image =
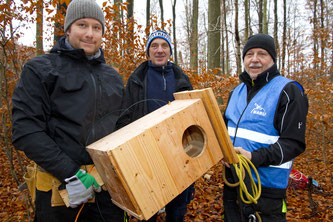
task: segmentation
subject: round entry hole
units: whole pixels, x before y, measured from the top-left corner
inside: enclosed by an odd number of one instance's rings
[[[196,157],[201,154],[204,148],[205,142],[206,137],[202,128],[196,125],[192,125],[185,130],[183,134],[182,141],[183,147],[187,155],[193,158],[194,157]]]

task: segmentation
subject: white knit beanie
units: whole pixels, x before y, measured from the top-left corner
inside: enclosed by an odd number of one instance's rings
[[[146,48],[148,57],[150,56],[149,53],[149,48],[151,43],[154,39],[159,38],[164,39],[169,44],[171,55],[170,53],[170,57],[172,55],[172,51],[171,38],[167,32],[162,30],[157,30],[150,34],[149,38],[148,36],[147,44]]]
[[[102,24],[103,28],[103,33],[104,35],[105,23],[105,18],[103,13],[101,9],[97,3],[93,0],[72,0],[68,6],[66,14],[64,27],[64,31],[66,34],[66,32],[72,23],[79,19],[84,18],[93,18],[97,20]]]

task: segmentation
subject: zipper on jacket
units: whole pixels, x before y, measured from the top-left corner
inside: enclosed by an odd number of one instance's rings
[[[164,87],[164,91],[166,91],[166,86],[167,88],[166,84],[165,73],[165,66],[162,66],[162,74]]]
[[[89,143],[88,142],[91,134],[91,138],[95,138],[95,124],[97,108],[97,93],[98,95],[97,88],[97,84],[94,76],[92,72],[90,72],[90,77],[91,77],[94,89],[94,105],[93,116],[91,129],[91,133],[89,133],[87,138],[86,143]],[[87,144],[85,144],[87,145],[89,144]]]

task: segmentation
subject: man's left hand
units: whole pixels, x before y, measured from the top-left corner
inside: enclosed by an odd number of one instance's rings
[[[242,147],[236,147],[234,148],[236,152],[237,153],[241,154],[250,160],[251,160],[252,156],[252,153],[243,149]]]
[[[81,169],[75,174],[75,175],[69,178],[65,179],[66,184],[66,188],[68,193],[70,207],[74,208],[82,204],[83,203],[85,203],[90,199],[94,197],[94,192],[101,192],[101,188],[93,176],[89,174],[85,171]]]

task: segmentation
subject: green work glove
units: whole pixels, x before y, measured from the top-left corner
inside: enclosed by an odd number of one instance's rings
[[[66,189],[68,193],[70,207],[74,208],[82,204],[83,203],[85,203],[90,199],[94,197],[94,192],[100,192],[101,188],[93,176],[89,174],[85,171],[81,169],[73,176],[65,179],[66,185]]]

